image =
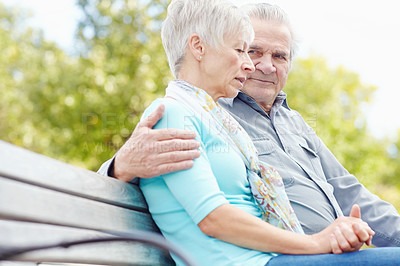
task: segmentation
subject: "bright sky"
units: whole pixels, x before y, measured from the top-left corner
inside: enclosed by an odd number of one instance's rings
[[[369,129],[377,137],[395,137],[400,127],[400,104],[396,103],[400,96],[400,86],[396,79],[399,74],[400,50],[400,17],[398,13],[400,9],[400,3],[395,0],[382,0],[378,1],[366,0],[271,0],[267,2],[279,4],[288,14],[300,40],[300,46],[299,57],[306,57],[311,54],[321,55],[327,58],[331,66],[343,65],[348,69],[360,74],[363,83],[377,86],[378,90],[374,96],[373,103],[365,107]],[[56,1],[52,0],[0,0],[7,5],[15,5],[32,9],[34,16],[29,22],[30,26],[44,29],[45,38],[56,42],[68,52],[72,52],[74,44],[73,38],[80,12],[75,5],[75,0]],[[232,0],[237,3],[242,3],[247,0]]]

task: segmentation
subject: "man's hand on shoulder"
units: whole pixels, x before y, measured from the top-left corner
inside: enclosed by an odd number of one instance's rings
[[[138,123],[131,136],[116,154],[114,165],[114,176],[121,181],[129,182],[136,177],[149,178],[176,171],[188,169],[193,166],[193,160],[201,155],[198,149],[200,145],[198,141],[194,140],[195,136],[194,131],[173,129],[151,129],[162,117],[164,113],[165,107],[161,104],[158,108],[145,119]]]

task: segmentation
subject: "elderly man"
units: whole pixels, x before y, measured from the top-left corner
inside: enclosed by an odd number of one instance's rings
[[[281,91],[285,86],[296,46],[291,27],[285,13],[279,7],[266,4],[258,4],[264,13],[262,19],[249,12],[255,32],[255,40],[248,51],[256,69],[247,79],[241,92],[233,99],[221,99],[220,103],[243,127],[251,137],[259,153],[260,159],[274,166],[283,177],[287,194],[305,232],[311,234],[321,231],[341,215],[349,215],[353,204],[359,204],[363,218],[376,233],[373,239],[373,244],[378,247],[389,246],[400,246],[400,216],[393,206],[371,193],[352,175],[343,167],[315,133],[305,122],[299,113],[289,108],[285,93]],[[200,153],[196,150],[198,145],[192,132],[175,130],[154,130],[150,128],[162,117],[163,111],[162,106],[145,120],[139,123],[130,138],[112,159],[103,164],[99,171],[101,174],[113,176],[124,181],[131,181],[135,177],[150,178],[165,173],[191,168],[193,161]]]

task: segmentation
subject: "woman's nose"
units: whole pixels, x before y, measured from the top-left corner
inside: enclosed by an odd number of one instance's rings
[[[246,72],[251,73],[255,71],[255,67],[252,60],[250,58],[248,54],[246,52],[246,57],[244,62],[243,65],[243,70]]]

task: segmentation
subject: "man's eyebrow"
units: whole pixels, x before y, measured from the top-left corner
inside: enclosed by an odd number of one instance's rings
[[[275,53],[286,56],[287,54],[288,56],[288,52],[283,50],[276,50]]]
[[[261,50],[262,48],[259,46],[255,45],[251,45],[250,44],[249,49],[257,50]]]

